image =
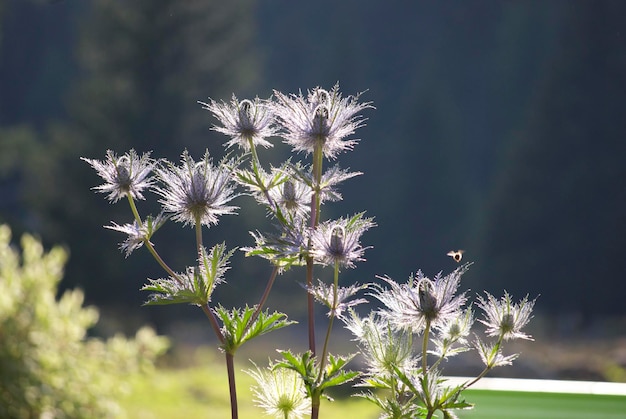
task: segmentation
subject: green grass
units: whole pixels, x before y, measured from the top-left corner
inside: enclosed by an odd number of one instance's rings
[[[123,418],[143,419],[196,418],[230,418],[230,409],[225,367],[215,358],[204,353],[201,360],[197,359],[192,363],[199,366],[182,369],[160,369],[146,376],[129,378],[129,384],[133,391],[122,401],[126,413]],[[459,412],[460,419],[626,419],[626,397],[571,394],[536,393],[470,390],[463,394],[466,400],[476,405],[475,409]],[[348,397],[340,398],[333,402],[322,400],[321,419],[376,419],[380,413],[374,405],[360,398]],[[249,388],[253,381],[246,373],[238,372],[237,379],[240,419],[265,418],[262,411],[254,406]],[[236,366],[239,370],[249,368],[248,362],[240,361]]]
[[[571,419],[626,419],[626,396],[614,396],[579,394],[566,394],[544,393],[492,391],[471,390],[464,393],[466,400],[475,404],[475,409],[461,412],[459,415],[461,419]]]

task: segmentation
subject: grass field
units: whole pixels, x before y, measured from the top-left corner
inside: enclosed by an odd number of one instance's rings
[[[141,419],[200,418],[230,418],[230,410],[225,368],[214,359],[209,362],[199,364],[207,366],[178,369],[160,369],[147,376],[131,378],[129,383],[134,390],[124,399],[125,418]],[[626,419],[626,396],[610,396],[579,394],[564,394],[471,390],[464,393],[466,400],[477,405],[473,410],[459,412],[460,419]],[[334,402],[322,401],[321,419],[377,419],[380,413],[374,405],[360,398],[339,398]],[[266,417],[261,410],[254,406],[249,388],[252,383],[251,377],[244,373],[238,373],[237,378],[240,418],[245,419]]]

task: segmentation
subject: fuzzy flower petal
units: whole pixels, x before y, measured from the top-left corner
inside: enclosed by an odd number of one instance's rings
[[[174,221],[195,225],[197,221],[204,225],[217,224],[219,215],[234,214],[238,207],[226,205],[237,196],[232,178],[231,162],[222,161],[218,166],[214,166],[207,150],[202,161],[195,162],[186,150],[182,154],[180,167],[166,161],[166,166],[155,170],[164,187],[154,187],[155,192],[162,197],[160,201],[165,212],[171,213]]]
[[[298,373],[292,370],[285,368],[275,368],[271,365],[267,370],[262,370],[255,365],[256,369],[244,371],[257,381],[257,385],[252,387],[255,404],[263,409],[267,415],[270,415],[278,419],[294,419],[301,418],[308,414],[310,409],[310,398],[308,398],[302,381]]]
[[[380,277],[390,285],[390,289],[381,289],[374,296],[384,304],[386,308],[381,311],[381,315],[386,318],[399,329],[411,330],[416,333],[420,333],[428,321],[435,330],[441,327],[446,323],[456,318],[466,301],[465,293],[456,296],[462,274],[467,270],[468,265],[464,265],[446,276],[438,275],[432,280],[424,276],[422,272],[418,271],[415,277],[411,276],[406,284],[399,284],[387,277]]]
[[[362,261],[364,252],[367,248],[362,247],[359,240],[362,234],[370,228],[376,226],[371,218],[363,218],[364,213],[360,213],[350,218],[341,218],[335,221],[329,221],[321,224],[311,233],[311,241],[312,245],[311,254],[315,261],[323,265],[333,265],[336,263],[349,268],[353,268],[356,261]]]
[[[324,156],[330,159],[335,158],[340,152],[351,150],[358,141],[344,139],[354,133],[356,129],[364,125],[364,119],[358,114],[364,109],[372,107],[370,103],[358,103],[358,96],[342,97],[339,91],[339,86],[335,85],[330,92],[318,87],[309,92],[307,98],[301,94],[288,96],[280,92],[275,92],[277,102],[274,107],[274,111],[284,130],[283,135],[285,142],[293,147],[295,151],[302,151],[312,154],[317,145],[321,145]]]
[[[270,107],[266,101],[257,98],[253,101],[246,99],[239,101],[234,94],[230,103],[221,102],[217,102],[211,99],[209,103],[201,102],[197,102],[205,109],[211,112],[220,122],[223,126],[215,126],[211,128],[232,138],[225,145],[229,147],[237,145],[245,151],[249,151],[251,146],[251,142],[256,146],[262,146],[266,148],[272,147],[271,143],[264,139],[276,135],[276,130],[274,126],[274,116]]]
[[[524,333],[521,329],[526,326],[532,317],[531,314],[536,300],[529,301],[527,296],[522,299],[518,304],[513,303],[509,294],[505,291],[505,295],[499,300],[490,294],[486,292],[486,298],[478,297],[478,305],[484,312],[485,318],[478,320],[487,326],[487,335],[492,336],[498,336],[505,340],[514,339],[518,338],[523,339],[532,340],[531,336]]]
[[[88,163],[95,169],[97,173],[105,182],[105,183],[92,189],[102,193],[109,193],[107,197],[110,202],[114,203],[126,196],[128,194],[134,199],[145,199],[141,192],[152,185],[150,175],[156,163],[150,157],[150,153],[144,153],[140,158],[133,148],[128,152],[121,156],[117,156],[113,151],[107,149],[106,158],[103,162],[95,159],[80,158],[84,161]]]

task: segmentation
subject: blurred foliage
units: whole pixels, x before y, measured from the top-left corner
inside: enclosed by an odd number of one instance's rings
[[[114,417],[119,413],[118,399],[130,389],[125,383],[128,376],[138,372],[151,370],[156,357],[169,346],[165,338],[156,336],[152,329],[141,328],[131,340],[118,335],[106,340],[86,337],[86,331],[96,323],[99,314],[94,307],[82,308],[83,294],[80,290],[66,291],[56,300],[57,287],[62,275],[67,253],[59,246],[45,253],[41,243],[31,236],[26,235],[21,239],[22,254],[10,245],[11,232],[5,224],[0,229],[0,340],[0,417],[7,418],[97,418]]]

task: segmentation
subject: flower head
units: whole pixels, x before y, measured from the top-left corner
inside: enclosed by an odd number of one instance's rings
[[[147,216],[145,222],[140,225],[136,220],[130,224],[119,225],[113,222],[111,226],[104,226],[106,228],[123,233],[128,235],[127,239],[120,244],[120,250],[124,251],[126,258],[135,250],[141,247],[145,242],[149,241],[151,237],[165,222],[167,218],[162,214],[160,214],[156,217]]]
[[[310,398],[308,398],[302,381],[299,374],[291,369],[283,368],[274,368],[272,365],[266,370],[259,369],[255,364],[255,370],[244,371],[257,381],[257,385],[251,388],[255,397],[255,404],[265,410],[266,414],[273,416],[278,419],[292,419],[301,418],[308,414],[310,407]]]
[[[371,218],[363,218],[363,213],[359,213],[351,218],[341,218],[335,221],[330,221],[320,224],[311,234],[311,241],[312,245],[311,254],[316,261],[323,265],[333,265],[337,263],[342,266],[353,268],[354,262],[364,260],[362,256],[364,252],[367,248],[362,247],[359,240],[363,233],[375,225]]]
[[[354,311],[350,310],[351,316],[344,319],[347,329],[351,331],[355,337],[368,368],[368,375],[375,379],[383,377],[393,376],[395,374],[394,367],[404,371],[410,371],[416,368],[418,360],[413,354],[412,335],[404,331],[396,331],[390,324],[388,320],[382,319],[378,313],[372,312],[365,318],[360,318]]]
[[[264,139],[270,137],[276,134],[276,130],[274,126],[274,117],[272,112],[266,101],[256,98],[252,101],[247,99],[240,101],[233,95],[230,103],[221,102],[220,103],[210,99],[210,103],[200,102],[204,109],[209,110],[218,119],[222,126],[215,126],[211,129],[232,137],[226,144],[227,148],[236,145],[247,151],[250,150],[251,142],[256,146],[260,145],[266,148],[272,147],[271,143]]]
[[[478,320],[487,326],[487,335],[500,337],[505,340],[514,339],[518,338],[532,340],[531,336],[524,333],[521,329],[526,326],[530,319],[535,300],[529,301],[527,296],[522,299],[518,304],[513,303],[509,294],[506,291],[504,295],[499,301],[492,294],[486,293],[486,298],[478,297],[478,305],[484,312],[485,318]]]
[[[323,154],[328,158],[335,158],[339,152],[352,149],[358,140],[346,140],[345,137],[353,134],[355,130],[364,124],[364,119],[358,114],[364,109],[371,107],[371,103],[358,103],[358,96],[342,97],[339,91],[339,86],[335,85],[330,92],[320,88],[315,88],[305,97],[301,94],[288,96],[280,92],[275,92],[277,102],[274,107],[274,111],[284,130],[283,136],[286,143],[291,145],[295,151],[303,151],[311,154],[317,146],[322,146]]]
[[[336,291],[336,302],[335,299],[335,291],[334,286],[325,284],[318,280],[318,285],[306,287],[307,291],[319,302],[325,305],[329,308],[328,316],[333,315],[340,319],[343,318],[343,312],[346,310],[359,304],[366,303],[368,300],[361,298],[355,299],[351,299],[356,293],[369,287],[369,284],[360,285],[358,284],[353,284],[347,287],[338,287]]]
[[[424,276],[422,272],[418,271],[416,276],[411,276],[406,284],[399,284],[387,277],[382,277],[392,288],[381,291],[374,295],[387,307],[380,313],[399,329],[411,330],[417,333],[428,323],[435,329],[440,327],[457,316],[466,301],[465,293],[456,295],[459,286],[461,275],[468,269],[466,264],[445,276],[438,275],[432,280]]]
[[[224,160],[218,166],[214,166],[207,150],[202,161],[195,162],[188,152],[184,151],[181,158],[181,165],[177,166],[167,161],[166,166],[156,170],[157,175],[165,187],[154,187],[155,192],[162,196],[161,202],[165,212],[173,213],[172,220],[186,224],[195,225],[199,222],[203,225],[217,224],[219,216],[226,214],[234,214],[237,208],[226,204],[237,196],[231,177],[232,170]]]
[[[93,159],[81,158],[92,166],[100,177],[106,182],[99,186],[92,188],[99,192],[108,193],[107,199],[113,203],[128,195],[135,199],[145,199],[141,192],[153,184],[149,176],[156,163],[150,157],[150,153],[144,153],[140,158],[133,148],[128,152],[121,156],[117,156],[113,151],[107,149],[105,162]]]

